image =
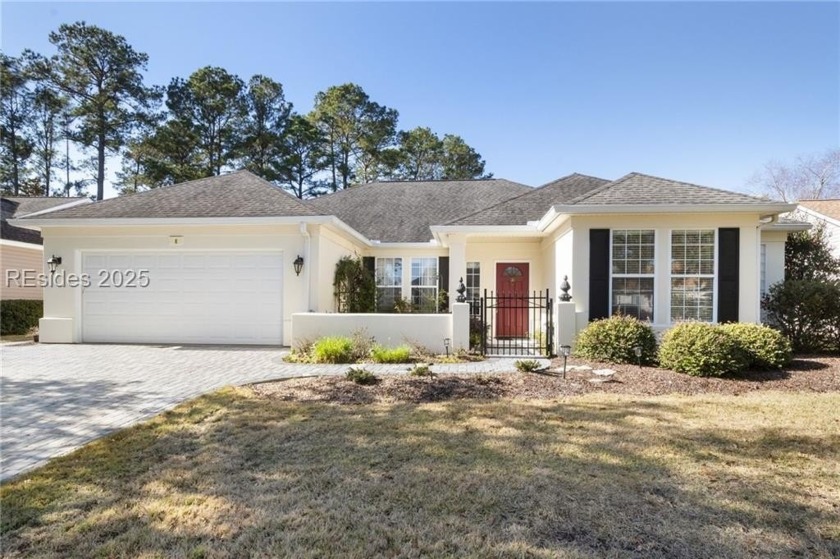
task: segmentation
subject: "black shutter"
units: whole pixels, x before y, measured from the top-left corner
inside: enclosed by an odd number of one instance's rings
[[[375,277],[375,257],[363,257],[362,260],[363,268],[370,273],[371,277]]]
[[[717,318],[718,322],[737,322],[739,318],[739,237],[740,230],[736,228],[720,228],[718,232],[718,314]]]
[[[438,278],[438,287],[439,291],[449,291],[449,257],[439,257],[438,270],[439,271]]]
[[[610,312],[609,291],[609,280],[610,256],[609,252],[610,242],[610,229],[590,229],[589,300],[589,321],[608,317]]]

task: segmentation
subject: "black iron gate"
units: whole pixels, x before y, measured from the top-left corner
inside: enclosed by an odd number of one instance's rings
[[[480,302],[481,334],[481,349],[483,354],[489,356],[550,356],[554,354],[553,341],[554,333],[553,306],[548,289],[543,292],[534,292],[530,295],[501,295],[485,290]]]

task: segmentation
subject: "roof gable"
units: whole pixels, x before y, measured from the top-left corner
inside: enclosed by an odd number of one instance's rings
[[[77,206],[38,216],[47,219],[72,218],[189,218],[244,217],[311,216],[317,214],[295,197],[251,173],[245,170],[223,175],[210,177],[154,189],[136,194],[121,196],[81,206]]]
[[[569,205],[637,205],[641,206],[662,205],[758,204],[766,205],[768,200],[739,193],[633,172],[619,179],[587,193],[569,202]]]
[[[539,220],[548,210],[552,205],[568,203],[608,183],[608,180],[575,173],[550,182],[542,186],[490,207],[452,221],[448,225],[480,226],[485,225],[524,225],[531,221]]]
[[[87,203],[91,201],[84,197],[39,197],[3,196],[0,201],[2,220],[0,227],[0,238],[7,240],[38,245],[44,244],[42,238],[38,231],[10,225],[7,220],[34,214],[41,214],[63,206]]]
[[[307,201],[308,206],[322,215],[334,215],[370,239],[385,242],[428,242],[432,237],[430,226],[445,223],[486,207],[494,205],[524,193],[532,191],[531,187],[501,179],[477,179],[479,180],[378,182],[358,186]]]
[[[798,204],[807,209],[832,219],[840,221],[840,199],[821,199],[819,200],[800,200]]]

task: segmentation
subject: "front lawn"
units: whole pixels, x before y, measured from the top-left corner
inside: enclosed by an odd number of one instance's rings
[[[406,403],[345,405],[289,401],[249,389],[227,389],[183,405],[147,423],[96,442],[2,487],[2,555],[12,557],[374,557],[466,556],[477,557],[838,557],[840,546],[840,392],[817,394],[764,392],[745,395],[647,396],[593,394],[551,401],[467,400],[420,404]]]

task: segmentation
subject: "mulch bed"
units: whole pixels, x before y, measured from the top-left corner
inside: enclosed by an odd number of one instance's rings
[[[840,357],[800,356],[784,371],[753,371],[736,377],[718,378],[699,378],[655,368],[570,361],[570,365],[589,365],[596,369],[609,368],[616,371],[612,382],[597,384],[588,381],[596,376],[588,371],[567,371],[566,380],[557,372],[454,375],[438,375],[432,378],[420,378],[401,375],[382,376],[376,384],[362,387],[341,377],[324,377],[278,381],[253,385],[253,390],[260,396],[288,401],[354,404],[407,402],[414,403],[433,402],[457,399],[547,399],[591,393],[609,393],[634,395],[699,394],[722,394],[737,395],[758,391],[813,392],[840,392]],[[552,362],[552,368],[562,370],[562,359]]]

